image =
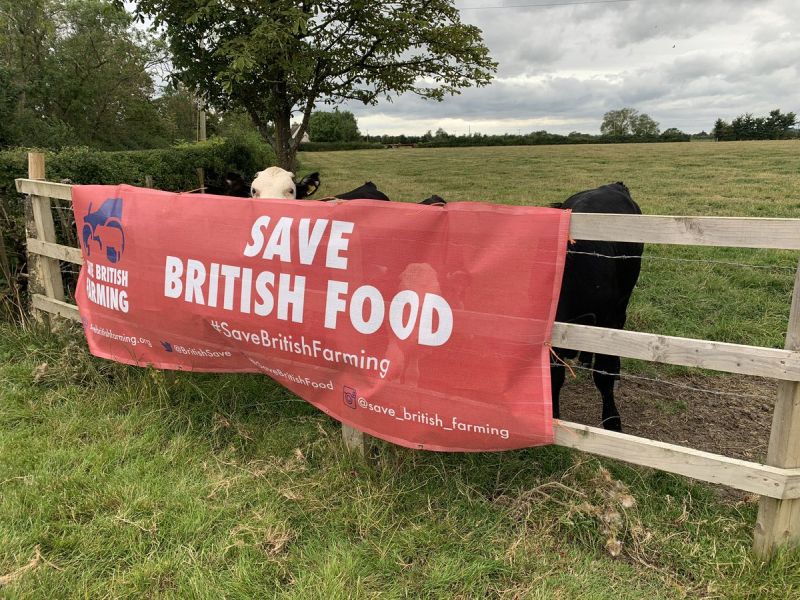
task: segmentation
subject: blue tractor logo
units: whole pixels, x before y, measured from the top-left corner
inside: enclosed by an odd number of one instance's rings
[[[116,263],[120,260],[125,247],[125,238],[121,220],[122,216],[123,198],[111,198],[104,201],[97,210],[92,211],[92,204],[89,205],[89,212],[84,218],[82,233],[82,240],[87,256],[91,256],[94,247],[105,254],[110,263]]]

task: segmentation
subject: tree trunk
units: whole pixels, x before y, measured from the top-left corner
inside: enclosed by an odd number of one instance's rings
[[[296,164],[296,156],[297,148],[292,144],[291,133],[291,114],[289,110],[281,110],[276,113],[274,121],[275,128],[274,133],[274,148],[276,152],[277,166],[292,172],[294,172]]]

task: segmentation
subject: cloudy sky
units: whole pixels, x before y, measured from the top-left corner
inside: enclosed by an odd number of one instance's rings
[[[464,21],[481,27],[485,41],[499,67],[495,81],[487,88],[469,89],[440,103],[425,101],[410,95],[372,107],[352,104],[345,107],[356,114],[362,134],[400,133],[419,134],[442,127],[450,133],[522,133],[542,129],[559,133],[579,132],[598,133],[604,112],[629,105],[652,116],[663,128],[676,127],[688,132],[710,131],[717,117],[729,119],[746,112],[765,114],[773,108],[800,113],[800,3],[794,0],[620,0],[584,2],[565,6],[530,6],[537,4],[568,3],[574,0],[456,0]]]

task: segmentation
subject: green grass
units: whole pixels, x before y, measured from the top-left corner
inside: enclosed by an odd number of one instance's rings
[[[263,377],[160,372],[117,365],[88,356],[76,331],[51,335],[0,326],[0,577],[11,578],[0,594],[8,598],[252,598],[256,597],[317,598],[786,598],[800,595],[800,553],[782,553],[767,567],[748,555],[756,503],[717,500],[711,489],[665,473],[632,468],[555,447],[477,455],[417,452],[380,443],[372,467],[346,454],[336,423]]]
[[[648,144],[445,149],[408,149],[302,154],[303,173],[319,169],[323,178],[319,196],[349,190],[370,179],[395,200],[419,201],[435,192],[449,201],[476,201],[511,204],[542,205],[563,200],[575,192],[613,181],[624,181],[646,214],[778,217],[800,217],[800,145],[798,141],[689,144]],[[649,332],[782,348],[797,260],[797,252],[741,249],[646,245],[642,274],[629,311],[629,328]],[[716,263],[727,262],[766,265],[771,268],[753,268]]]

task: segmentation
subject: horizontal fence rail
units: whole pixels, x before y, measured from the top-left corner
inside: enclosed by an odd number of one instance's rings
[[[29,252],[42,256],[48,257],[79,265],[83,265],[83,257],[80,249],[61,245],[53,242],[48,242],[33,238],[27,238],[26,243]]]
[[[733,217],[701,217],[572,213],[569,237],[573,239],[668,244],[800,250],[800,219]],[[17,191],[24,194],[46,196],[54,199],[71,200],[71,185],[26,179],[16,179]]]
[[[554,347],[615,355],[654,362],[785,380],[800,381],[800,352],[779,349],[669,336],[639,332],[557,322],[554,325],[551,340]]]
[[[19,193],[30,195],[47,197],[52,199],[72,201],[72,185],[32,179],[15,179],[16,188]]]
[[[799,250],[800,246],[800,219],[733,217],[700,217],[572,213],[570,235],[572,239],[670,244]]]
[[[736,459],[681,446],[564,421],[556,421],[554,427],[556,444],[631,463],[739,489],[762,496],[762,510],[756,530],[756,552],[768,556],[780,541],[796,541],[800,534],[800,463],[782,455],[770,465]],[[795,392],[800,399],[800,349],[788,343],[785,350],[555,322],[551,339],[553,346],[669,364],[766,377],[782,380],[783,397]],[[589,214],[572,213],[569,237],[576,239],[689,245],[800,250],[800,219]],[[28,250],[31,255],[77,264],[83,264],[80,249],[60,245],[49,239],[28,234]],[[16,179],[17,191],[39,199],[71,200],[71,185],[32,179]],[[80,322],[77,306],[53,297],[47,288],[44,293],[32,293],[32,304],[35,309]],[[784,406],[780,417],[777,407],[772,436],[784,441],[796,435],[786,421],[797,418]],[[796,281],[790,328],[800,320],[799,273]],[[363,445],[363,435],[345,426],[344,431],[348,445]],[[770,457],[774,454],[770,440]],[[800,439],[793,444],[800,448]]]
[[[800,498],[800,469],[785,469],[723,456],[689,448],[575,423],[558,421],[554,427],[556,444],[576,449],[638,465],[650,467],[700,480],[727,486],[773,498],[788,499]]]

